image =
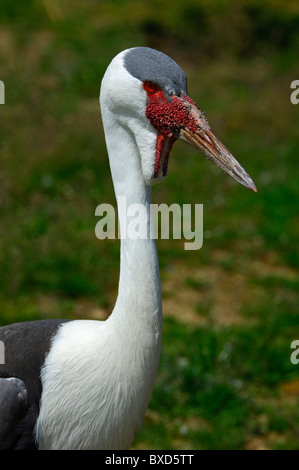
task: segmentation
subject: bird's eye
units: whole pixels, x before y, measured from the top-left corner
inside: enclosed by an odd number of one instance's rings
[[[148,95],[152,95],[158,93],[160,90],[159,86],[151,82],[147,81],[146,81],[144,82],[143,83],[143,87],[146,92]]]

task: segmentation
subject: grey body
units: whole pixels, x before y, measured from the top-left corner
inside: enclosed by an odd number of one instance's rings
[[[5,364],[0,364],[0,450],[23,449],[37,449],[33,433],[39,410],[39,405],[42,389],[40,374],[47,354],[51,346],[51,340],[55,335],[59,327],[65,320],[56,320],[56,319],[17,323],[0,328],[0,340],[4,343],[5,353]]]

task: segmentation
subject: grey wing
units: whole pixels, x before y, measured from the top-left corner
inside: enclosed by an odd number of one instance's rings
[[[29,406],[27,390],[23,381],[14,377],[8,378],[0,378],[0,450],[10,449],[10,447],[16,439],[16,432],[18,424],[27,411]]]

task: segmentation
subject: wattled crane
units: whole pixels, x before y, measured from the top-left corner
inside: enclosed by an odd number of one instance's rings
[[[161,347],[162,313],[159,267],[155,241],[152,237],[138,239],[122,238],[121,245],[120,274],[118,294],[114,310],[106,321],[86,320],[46,320],[18,323],[0,328],[0,340],[5,344],[5,364],[0,366],[0,449],[128,449],[142,423],[152,392],[158,368]],[[143,221],[149,234],[150,228],[151,185],[163,180],[167,175],[170,150],[178,138],[190,144],[239,182],[255,192],[255,185],[249,176],[213,133],[203,113],[187,93],[186,75],[176,62],[161,52],[149,48],[137,47],[122,52],[113,59],[102,80],[100,100],[105,135],[116,198],[125,195],[127,205],[139,203],[146,207],[146,216]]]

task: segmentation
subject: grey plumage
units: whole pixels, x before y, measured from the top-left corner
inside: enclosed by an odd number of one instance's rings
[[[23,381],[17,378],[12,377],[6,379],[0,378],[0,450],[8,449],[12,447],[15,441],[18,424],[24,416],[28,408],[28,394]]]
[[[186,96],[187,92],[187,80],[185,72],[179,66],[175,61],[163,53],[159,51],[146,47],[137,47],[129,50],[125,56],[124,60],[124,64],[128,72],[133,76],[143,82],[148,81],[155,83],[165,92],[169,95],[174,94],[180,96],[183,92]]]
[[[51,340],[55,335],[60,325],[67,320],[52,319],[11,324],[0,328],[0,339],[5,345],[5,364],[0,364],[0,450],[21,449],[36,449],[36,444],[33,439],[33,431],[39,411],[39,404],[42,388],[40,377],[40,373],[51,344]]]

